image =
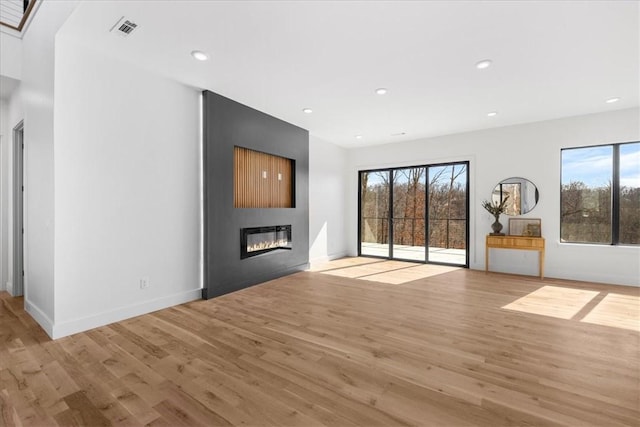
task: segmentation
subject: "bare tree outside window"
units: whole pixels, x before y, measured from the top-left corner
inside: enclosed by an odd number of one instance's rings
[[[389,171],[375,171],[371,172],[362,172],[361,175],[361,241],[366,243],[385,244],[389,241],[388,219],[389,205]],[[377,250],[370,253],[363,249],[363,255],[378,255]]]
[[[465,249],[466,239],[466,175],[467,169],[465,164],[435,167],[429,168],[429,219],[430,223],[429,232],[429,245],[433,247]]]
[[[577,243],[626,244],[640,244],[640,142],[576,148],[562,150],[561,222],[561,241]]]
[[[624,244],[640,244],[640,143],[624,144],[620,146],[620,204],[620,216],[619,243]]]
[[[468,222],[467,217],[467,163],[456,163],[443,165],[420,166],[360,172],[360,254],[413,260],[450,263],[466,265],[467,235]]]

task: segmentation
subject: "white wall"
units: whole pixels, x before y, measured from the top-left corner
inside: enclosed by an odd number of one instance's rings
[[[8,77],[17,80],[21,80],[22,74],[22,49],[21,40],[18,33],[16,31],[0,27],[0,52],[2,52],[2,59],[0,62],[0,75]]]
[[[540,193],[540,200],[535,209],[524,217],[542,218],[542,233],[546,240],[545,276],[550,277],[640,286],[640,247],[562,244],[559,240],[560,184],[560,148],[640,140],[640,112],[637,108],[474,132],[401,143],[349,150],[348,179],[347,234],[349,238],[349,254],[357,254],[357,186],[358,170],[382,167],[435,163],[462,160],[470,160],[470,268],[484,269],[485,237],[490,230],[491,217],[481,206],[482,199],[490,199],[492,189],[502,179],[513,176],[525,177],[536,184]],[[533,275],[537,275],[537,253],[528,251],[501,251],[492,251],[492,270]],[[503,217],[502,223],[507,224],[507,217]]]
[[[42,2],[22,40],[22,79],[20,97],[24,115],[24,142],[25,146],[24,159],[25,164],[24,177],[25,192],[24,196],[25,212],[24,258],[25,266],[25,308],[49,333],[51,321],[54,317],[54,166],[53,158],[54,144],[53,134],[54,124],[54,36],[77,5],[77,0],[61,2]]]
[[[7,130],[9,128],[8,121],[8,103],[4,100],[0,98],[0,291],[6,290],[7,274],[7,248],[8,244],[7,233],[7,218],[8,214],[7,210],[8,204],[7,194],[8,166],[8,146],[11,142],[11,138]]]
[[[55,126],[55,319],[51,336],[58,337],[195,299],[201,297],[200,184],[200,92],[133,66],[104,56],[65,38],[62,30],[56,39]],[[140,290],[141,278],[149,278],[150,288]]]
[[[12,122],[10,122],[9,101],[1,98],[0,103],[0,291],[6,290],[9,277],[8,253],[9,239],[8,233],[9,207],[9,173],[11,158],[9,148],[12,143]],[[0,27],[0,51],[2,55],[0,62],[0,78],[8,77],[17,81],[21,79],[22,71],[22,43],[17,32],[5,27]],[[12,84],[13,81],[2,80],[0,84]]]
[[[2,262],[4,269],[2,276],[3,283],[5,288],[11,295],[15,295],[13,284],[13,252],[12,248],[13,236],[13,220],[12,216],[13,208],[13,170],[12,166],[13,158],[13,129],[20,121],[24,119],[24,112],[22,100],[22,84],[13,93],[11,97],[4,102],[6,122],[4,124],[6,131],[6,138],[3,138],[2,157],[3,155],[2,163],[2,195],[3,202],[2,211],[2,218],[0,222],[3,237],[2,242]]]
[[[345,256],[347,252],[347,238],[345,231],[346,188],[344,184],[346,180],[346,163],[347,151],[342,148],[311,135],[309,151],[309,240],[310,244],[309,259],[311,264]]]

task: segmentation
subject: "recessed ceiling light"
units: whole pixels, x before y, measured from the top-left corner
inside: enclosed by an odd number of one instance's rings
[[[491,66],[492,64],[492,60],[488,59],[484,59],[486,60],[482,60],[476,63],[476,65],[475,65],[477,69],[485,69]]]
[[[198,50],[195,50],[191,52],[192,57],[200,61],[205,61],[209,59],[209,55],[203,52]]]
[[[375,93],[379,95],[383,95],[387,93],[388,91],[388,89],[384,88],[379,88],[375,90]]]
[[[361,135],[355,135],[355,138],[357,139],[361,139],[364,137]]]
[[[607,99],[605,102],[610,104],[613,103],[617,102],[621,99],[618,97],[614,97]]]
[[[314,111],[310,108],[304,108],[302,111],[307,114],[310,114]]]
[[[487,115],[489,117],[493,117],[497,115],[498,113],[495,111],[491,111],[493,112],[488,112]]]

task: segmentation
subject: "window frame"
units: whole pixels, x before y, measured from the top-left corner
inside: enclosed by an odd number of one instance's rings
[[[563,244],[593,245],[604,246],[623,246],[638,247],[640,244],[630,243],[620,243],[620,211],[621,207],[620,198],[620,147],[629,144],[639,144],[640,141],[628,141],[627,142],[600,144],[561,148],[560,165],[560,218],[559,241]],[[593,148],[597,147],[612,147],[612,178],[610,207],[611,211],[610,215],[611,239],[609,243],[573,241],[562,240],[562,233],[563,221],[562,217],[563,197],[563,189],[564,183],[562,179],[563,173],[563,151]]]
[[[470,229],[471,221],[470,217],[471,187],[471,160],[459,160],[457,161],[401,166],[366,169],[361,169],[357,171],[358,176],[357,229],[357,257],[364,256],[374,258],[439,265],[456,266],[465,268],[469,268],[470,264],[471,240]],[[393,225],[391,213],[393,209],[393,174],[398,170],[414,168],[426,168],[426,187],[428,193],[428,186],[429,168],[445,166],[452,166],[463,165],[466,167],[466,191],[465,212],[466,216],[465,225],[465,240],[466,251],[464,264],[456,264],[433,261],[429,259],[427,234],[428,236],[429,219],[428,212],[429,210],[428,195],[425,201],[425,261],[418,261],[399,258],[395,258],[393,254]],[[362,226],[362,173],[385,172],[389,173],[389,217],[387,221],[389,233],[388,237],[389,243],[389,252],[388,256],[381,256],[362,254],[362,238],[361,234]]]

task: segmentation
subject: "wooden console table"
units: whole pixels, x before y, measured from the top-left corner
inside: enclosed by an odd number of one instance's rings
[[[539,252],[539,275],[542,280],[544,277],[544,265],[545,243],[545,239],[541,237],[515,236],[505,235],[506,236],[486,235],[485,262],[485,271],[489,271],[489,252],[490,248],[505,249],[532,250]]]

